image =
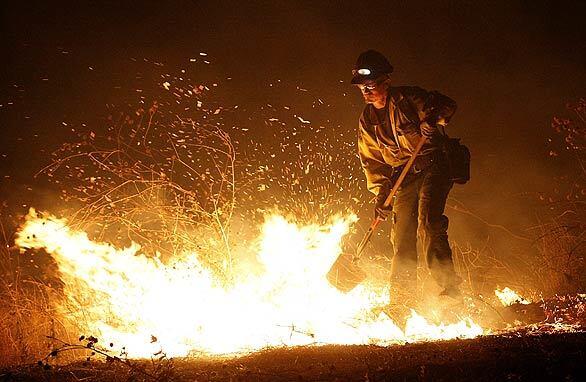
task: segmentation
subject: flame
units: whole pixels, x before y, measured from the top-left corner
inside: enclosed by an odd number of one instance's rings
[[[109,244],[91,241],[86,233],[69,228],[66,220],[47,215],[40,216],[32,209],[17,236],[16,243],[20,248],[42,248],[52,255],[59,268],[66,298],[59,308],[61,312],[74,320],[82,332],[103,338],[114,343],[114,348],[124,346],[130,358],[148,357],[162,349],[169,356],[182,356],[196,353],[217,354],[235,353],[260,349],[269,346],[320,344],[385,344],[479,336],[484,331],[469,319],[450,325],[432,325],[413,310],[403,333],[386,315],[374,309],[388,303],[387,289],[359,286],[347,294],[340,293],[326,281],[325,275],[340,252],[341,240],[356,219],[354,215],[334,218],[328,225],[298,225],[278,215],[268,216],[259,235],[257,257],[264,270],[241,275],[234,286],[226,286],[198,261],[198,253],[191,253],[165,265],[160,259],[142,255],[138,243],[122,250]]]
[[[506,287],[501,290],[497,289],[495,290],[495,294],[503,305],[504,306],[509,306],[517,303],[526,305],[531,303],[530,301],[524,298],[514,291],[508,287]]]

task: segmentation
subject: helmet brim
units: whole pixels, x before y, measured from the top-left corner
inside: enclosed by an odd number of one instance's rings
[[[358,85],[363,84],[369,81],[375,81],[377,82],[383,78],[381,77],[387,76],[391,73],[372,73],[368,75],[364,75],[357,73],[351,80],[351,84],[354,85]]]
[[[363,84],[368,81],[373,81],[375,80],[380,76],[371,74],[369,75],[356,74],[351,80],[351,85],[356,85]]]

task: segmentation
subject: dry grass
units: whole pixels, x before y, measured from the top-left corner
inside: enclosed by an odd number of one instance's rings
[[[39,172],[62,187],[66,210],[62,211],[73,227],[88,232],[93,239],[107,241],[121,247],[135,241],[142,244],[147,255],[160,256],[164,260],[192,252],[200,253],[200,259],[219,279],[229,283],[234,275],[231,238],[231,223],[235,205],[236,180],[236,153],[230,137],[211,121],[202,124],[176,117],[169,121],[166,113],[160,111],[158,103],[154,102],[150,110],[139,109],[130,114],[122,113],[113,118],[105,136],[86,135],[76,144],[67,143],[54,153],[52,163]],[[0,366],[18,365],[34,363],[65,343],[71,345],[64,351],[58,351],[53,362],[65,362],[85,356],[78,346],[81,324],[67,321],[81,314],[70,314],[69,309],[78,313],[82,305],[73,307],[61,293],[59,271],[48,254],[34,252],[20,253],[11,247],[13,232],[3,232],[3,245],[0,251],[0,297],[3,302],[0,311]]]
[[[56,343],[47,336],[70,338],[70,325],[61,320],[60,316],[55,310],[55,302],[59,297],[59,292],[48,285],[32,276],[27,274],[26,269],[27,264],[22,264],[18,258],[21,254],[13,250],[9,250],[5,245],[0,250],[0,262],[2,269],[2,278],[0,282],[0,298],[2,302],[0,310],[0,366],[8,366],[35,363],[52,350]],[[64,361],[73,359],[68,355]]]

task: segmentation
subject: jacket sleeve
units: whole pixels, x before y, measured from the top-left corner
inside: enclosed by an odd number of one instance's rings
[[[389,186],[393,172],[392,166],[388,165],[384,160],[377,141],[365,128],[365,125],[361,117],[359,122],[358,137],[358,149],[360,161],[366,177],[368,190],[377,196],[381,190]]]
[[[427,91],[419,87],[410,87],[406,95],[407,97],[416,109],[421,122],[426,122],[432,126],[442,125],[443,126],[447,125],[455,112],[457,107],[456,102],[450,98],[436,91]]]

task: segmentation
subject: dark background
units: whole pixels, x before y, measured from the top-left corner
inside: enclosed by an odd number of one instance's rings
[[[506,246],[516,239],[498,226],[503,226],[519,236],[539,218],[537,193],[551,191],[553,175],[564,170],[565,162],[548,158],[551,117],[566,114],[565,104],[585,96],[586,69],[585,1],[437,1],[421,2],[262,1],[242,2],[212,1],[42,2],[2,2],[2,73],[0,79],[0,167],[2,200],[6,211],[41,204],[49,207],[51,202],[33,175],[50,160],[49,154],[84,128],[98,129],[109,105],[133,101],[139,81],[148,81],[164,69],[174,73],[186,67],[191,76],[221,83],[219,92],[227,104],[239,104],[251,112],[261,105],[272,102],[297,107],[301,116],[317,114],[306,110],[296,86],[331,105],[327,128],[338,129],[343,140],[353,143],[355,125],[363,104],[359,93],[349,85],[350,70],[359,52],[372,48],[385,53],[395,68],[393,79],[397,85],[413,85],[439,90],[457,101],[459,109],[449,128],[452,134],[463,138],[473,152],[473,180],[467,185],[454,188],[450,205],[462,204],[475,216],[448,209],[456,239],[480,243],[497,234],[506,236]],[[248,132],[252,140],[267,133],[262,127],[254,127]],[[364,197],[362,178],[354,193]],[[268,90],[278,79],[287,86]]]

